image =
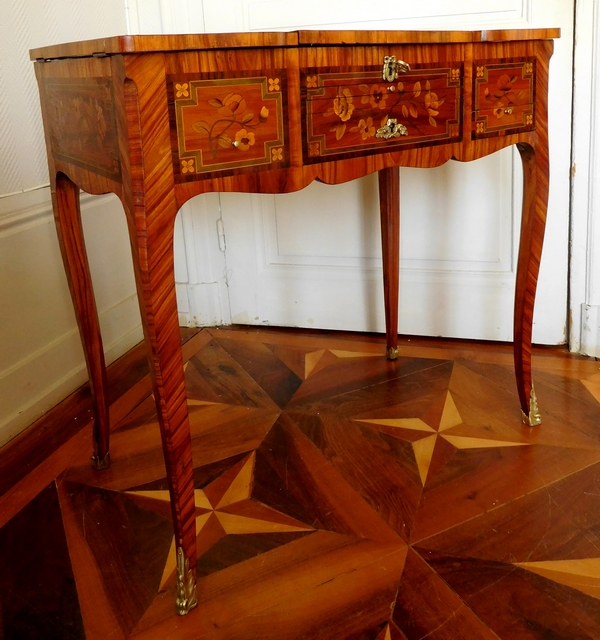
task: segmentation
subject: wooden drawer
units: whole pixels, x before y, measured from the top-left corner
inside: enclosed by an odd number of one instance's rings
[[[474,82],[473,105],[474,109],[472,121],[473,137],[481,138],[533,130],[535,126],[535,57],[524,60],[494,63],[486,62],[475,62],[473,72]]]
[[[252,167],[258,170],[289,166],[289,151],[286,145],[287,134],[284,124],[284,113],[287,93],[285,68],[256,72],[240,72],[239,76],[233,77],[229,74],[180,74],[167,76],[175,178],[176,182],[191,180],[215,172],[231,172],[244,167]]]
[[[461,139],[461,95],[462,65],[457,63],[445,68],[424,65],[420,68],[400,75],[396,81],[388,82],[382,79],[382,66],[356,69],[357,70],[306,68],[301,71],[303,146],[304,162],[321,162],[323,157],[342,158],[355,153],[365,154],[389,151],[401,147],[450,142]],[[396,136],[380,137],[386,134],[382,129],[391,120],[396,122]]]

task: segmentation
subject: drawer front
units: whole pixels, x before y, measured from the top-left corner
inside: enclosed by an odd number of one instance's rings
[[[286,146],[287,133],[284,118],[284,97],[286,93],[286,70],[272,70],[255,74],[249,73],[239,77],[218,77],[219,74],[185,74],[167,77],[169,95],[174,169],[176,183],[206,177],[215,172],[222,176],[224,172],[234,173],[236,169],[252,167],[258,170],[289,166],[289,152]]]
[[[392,151],[401,147],[457,141],[461,139],[461,90],[462,68],[457,64],[451,68],[426,68],[400,74],[399,79],[391,83],[383,80],[381,67],[351,71],[321,70],[313,68],[304,69],[301,74],[303,117],[303,150],[305,162],[318,162],[325,158],[334,160],[356,153],[364,154]],[[398,133],[386,137],[386,125]],[[389,125],[389,121],[395,121],[395,125]]]
[[[474,62],[474,94],[473,137],[480,138],[532,130],[535,128],[535,115],[534,111],[535,97],[535,58],[525,60],[496,63],[484,62]]]

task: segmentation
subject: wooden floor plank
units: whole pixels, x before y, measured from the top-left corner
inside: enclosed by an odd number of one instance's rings
[[[138,638],[175,637],[185,640],[202,637],[209,632],[227,627],[279,604],[290,601],[322,585],[332,581],[338,576],[346,576],[364,567],[370,567],[376,562],[385,567],[389,561],[390,571],[379,569],[374,577],[377,581],[377,574],[387,582],[397,578],[399,564],[403,563],[406,547],[395,544],[364,540],[327,532],[317,532],[260,556],[202,579],[198,585],[199,607],[183,620],[173,619],[171,598],[164,596],[157,598],[132,637]],[[342,603],[334,603],[331,608],[338,608]],[[233,598],[236,606],[229,605]]]

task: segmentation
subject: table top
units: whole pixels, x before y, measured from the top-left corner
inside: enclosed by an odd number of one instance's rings
[[[92,40],[54,45],[30,50],[31,60],[158,52],[166,52],[250,47],[255,48],[362,45],[471,43],[554,39],[560,37],[560,28],[540,29],[487,30],[469,31],[385,31],[359,30],[337,31],[306,30],[281,32],[219,33],[170,35],[124,35]]]

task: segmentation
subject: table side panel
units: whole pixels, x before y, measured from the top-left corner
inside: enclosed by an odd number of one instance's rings
[[[123,145],[125,126],[122,106],[123,102],[122,83],[117,80],[119,64],[109,58],[98,59],[88,58],[35,63],[41,99],[43,120],[49,154],[56,171],[62,171],[86,191],[93,193],[120,192],[124,174],[127,170],[126,149]]]

